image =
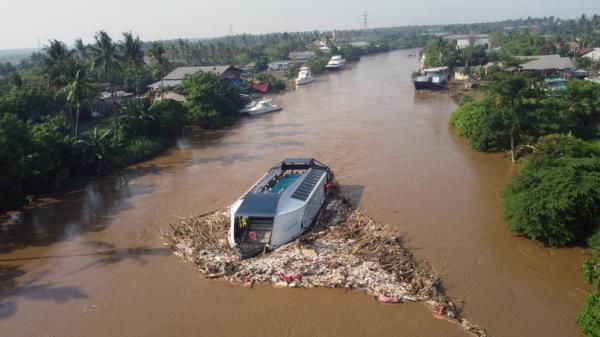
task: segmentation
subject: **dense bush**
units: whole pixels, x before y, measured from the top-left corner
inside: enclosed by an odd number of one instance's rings
[[[600,222],[600,158],[575,158],[565,157],[550,161],[546,161],[540,165],[525,165],[520,173],[508,187],[504,193],[505,218],[515,232],[524,234],[530,238],[542,241],[554,246],[563,246],[584,238],[586,234],[595,229]]]
[[[26,173],[28,162],[28,155],[31,150],[29,128],[26,123],[18,119],[16,115],[7,113],[0,117],[0,202],[0,209],[5,209],[19,205],[24,196],[23,193],[23,180]]]
[[[595,292],[590,295],[587,299],[583,309],[580,313],[577,318],[577,323],[585,334],[589,337],[600,337],[600,290],[596,290]]]
[[[200,72],[191,76],[186,76],[181,84],[178,88],[179,91],[187,95],[187,99],[186,106],[189,111],[188,120],[192,123],[208,128],[216,128],[233,121],[239,118],[239,110],[244,104],[239,92],[239,89],[228,82],[219,80],[215,74],[211,73]]]
[[[454,127],[458,135],[465,137],[472,141],[472,144],[476,142],[472,139],[476,130],[481,123],[482,116],[485,112],[485,106],[478,102],[473,101],[467,102],[462,101],[460,105],[451,115],[449,121],[450,125]]]
[[[327,69],[325,67],[330,60],[330,56],[326,55],[323,55],[312,59],[308,62],[308,66],[313,74],[318,74],[323,72]]]
[[[286,71],[286,76],[288,79],[292,79],[297,77],[300,69],[301,65],[297,63],[293,63],[295,64],[290,64],[287,70]]]
[[[600,278],[600,228],[588,239],[588,244],[592,252],[592,258],[585,261],[583,268],[585,282],[592,284],[596,283],[596,289],[588,298],[582,310],[577,318],[577,323],[588,337],[600,337],[600,284],[598,281]]]
[[[286,84],[285,80],[276,78],[273,74],[267,72],[257,73],[254,79],[256,82],[263,83],[268,83],[269,85],[269,91],[276,92],[283,90],[286,88]],[[297,71],[296,74],[297,76]]]
[[[526,160],[520,173],[511,183],[504,193],[505,218],[513,230],[554,246],[561,246],[579,241],[598,228],[600,221],[600,147],[598,143],[586,142],[569,135],[550,135],[541,138],[535,146],[535,152]]]
[[[541,90],[539,80],[533,76],[497,74],[490,79],[490,83],[485,88],[486,96],[478,102],[462,102],[455,112],[451,114],[449,122],[461,136],[468,138],[473,148],[483,151],[502,151],[511,149],[511,139],[516,145],[532,145],[539,137],[556,133],[570,133],[580,138],[591,139],[598,136],[598,125],[600,121],[600,85],[589,81],[573,80],[568,83],[566,90],[559,92],[550,92]]]
[[[166,145],[166,141],[160,138],[155,138],[153,139],[144,137],[140,137],[127,142],[123,147],[123,151],[118,158],[118,164],[125,165],[149,159],[163,150]]]
[[[64,114],[44,118],[42,123],[34,124],[31,128],[32,150],[29,155],[29,166],[25,181],[27,189],[33,192],[51,192],[70,185],[73,181],[73,177],[82,166],[81,147],[79,140],[72,136],[72,128],[70,122]]]

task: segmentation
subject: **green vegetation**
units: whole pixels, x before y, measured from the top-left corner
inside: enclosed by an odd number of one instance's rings
[[[497,151],[510,150],[512,159],[516,162],[519,149],[534,144],[539,137],[554,133],[571,133],[579,138],[590,139],[596,137],[600,118],[600,85],[589,81],[571,80],[564,91],[550,93],[544,90],[542,81],[538,78],[518,73],[514,74],[499,73],[490,78],[485,89],[485,97],[480,101],[463,102],[450,118],[449,124],[456,128],[459,135],[466,137],[474,148],[483,151]]]
[[[92,176],[104,174],[118,168],[149,158],[163,150],[185,126],[196,125],[207,128],[219,127],[236,119],[242,102],[239,90],[228,82],[220,80],[213,73],[200,73],[185,79],[178,89],[189,97],[185,104],[170,99],[135,98],[128,101],[119,101],[115,97],[116,88],[130,88],[137,93],[151,81],[159,79],[170,67],[165,48],[159,43],[152,44],[149,54],[152,65],[145,64],[143,43],[130,33],[123,34],[123,41],[116,42],[106,33],[102,31],[96,34],[94,45],[84,45],[79,39],[71,50],[61,41],[51,40],[40,55],[32,54],[31,62],[16,68],[2,67],[11,71],[6,78],[0,78],[0,211],[20,206],[37,195],[72,187]],[[89,119],[92,110],[101,108],[103,103],[98,100],[100,90],[111,92],[108,103],[113,118],[107,129],[80,132],[80,120]]]
[[[533,155],[527,158],[520,173],[504,192],[505,217],[513,231],[524,234],[532,239],[539,240],[554,246],[562,246],[581,241],[600,226],[600,143],[589,144],[572,136],[550,135],[541,138]]]
[[[600,336],[600,286],[597,287],[600,269],[600,139],[600,85],[590,81],[574,80],[569,81],[564,91],[545,91],[542,79],[534,75],[497,72],[489,77],[484,89],[485,95],[481,100],[463,97],[457,109],[451,114],[449,122],[460,136],[466,137],[474,148],[483,151],[501,151],[510,150],[512,160],[516,161],[519,155],[528,155],[524,160],[520,171],[503,193],[504,216],[512,231],[552,246],[561,246],[587,243],[592,251],[591,257],[584,265],[584,276],[587,282],[596,285],[596,289],[590,296],[576,322],[588,336]]]
[[[239,90],[235,87],[224,81],[220,81],[214,73],[198,73],[191,76],[186,76],[177,90],[186,95],[187,99],[186,104],[189,110],[189,118],[191,122],[207,128],[216,128],[234,120],[239,117],[239,110],[243,105]]]
[[[277,92],[285,89],[286,87],[286,82],[284,79],[278,78],[274,75],[272,73],[266,72],[262,72],[255,75],[254,78],[255,81],[261,83],[268,83],[269,85],[269,91],[273,92]],[[296,70],[296,74],[297,76],[297,72]]]
[[[308,66],[313,74],[318,74],[323,72],[326,70],[325,66],[326,66],[330,59],[330,57],[328,56],[319,56],[321,57],[314,58],[308,62]]]

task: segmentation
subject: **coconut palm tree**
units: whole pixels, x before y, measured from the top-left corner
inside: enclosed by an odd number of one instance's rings
[[[85,66],[77,63],[75,74],[69,83],[61,90],[66,94],[66,100],[67,104],[75,108],[75,115],[74,132],[75,136],[78,136],[78,127],[81,108],[81,104],[85,99],[90,98],[94,90],[94,88],[88,78],[87,75]]]
[[[164,71],[168,64],[168,61],[166,57],[166,51],[161,43],[157,42],[153,42],[149,50],[148,54],[153,58],[157,65],[160,78],[161,78],[161,86],[160,91],[161,95],[161,99],[163,98],[164,78]]]
[[[143,44],[138,35],[134,38],[131,32],[124,32],[123,35],[123,42],[121,45],[122,53],[123,57],[123,61],[133,68],[134,70],[136,85],[136,96],[139,95],[139,72],[141,67],[145,64],[144,59],[144,52],[142,48]]]
[[[116,45],[108,34],[104,31],[100,31],[95,36],[95,45],[92,46],[93,58],[92,68],[94,69],[98,67],[102,68],[105,78],[110,88],[113,115],[116,119],[116,110],[113,81],[115,72],[118,68],[120,64],[119,56]]]
[[[88,46],[84,44],[81,38],[79,38],[74,41],[74,47],[80,60],[85,61],[87,61],[89,58]]]
[[[56,40],[49,40],[49,44],[45,45],[43,49],[45,53],[42,57],[42,61],[44,65],[48,79],[49,86],[57,89],[65,85],[69,70],[69,61],[71,58],[72,53],[63,42]]]

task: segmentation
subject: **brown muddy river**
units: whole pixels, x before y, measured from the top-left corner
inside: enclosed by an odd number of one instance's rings
[[[488,329],[490,336],[581,336],[574,320],[589,289],[583,284],[580,267],[585,256],[581,249],[550,249],[511,234],[503,222],[500,193],[516,169],[500,155],[477,153],[447,127],[447,118],[456,105],[447,94],[415,95],[409,73],[418,66],[413,51],[399,51],[366,57],[342,72],[322,76],[314,83],[275,98],[284,111],[240,121],[237,125],[221,131],[187,135],[177,146],[160,157],[114,177],[96,181],[82,189],[57,196],[38,207],[24,211],[0,228],[0,330],[2,336],[268,336],[468,336],[460,327],[434,317],[423,304],[378,305],[374,299],[360,293],[337,290],[311,290],[259,288],[253,289],[202,279],[192,266],[180,262],[160,240],[160,232],[178,217],[200,214],[230,204],[271,166],[286,157],[313,156],[331,166],[344,189],[351,193],[361,208],[380,221],[396,225],[405,234],[406,244],[419,259],[426,259],[442,275],[447,292],[459,302],[464,301],[465,316]]]

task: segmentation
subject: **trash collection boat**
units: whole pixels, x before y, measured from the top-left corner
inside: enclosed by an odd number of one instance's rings
[[[258,115],[266,113],[271,112],[282,110],[282,108],[277,105],[273,103],[271,99],[264,99],[257,102],[252,102],[247,105],[242,109],[239,112],[242,114]]]
[[[327,64],[326,67],[329,70],[338,70],[344,68],[346,65],[346,60],[341,57],[343,56],[339,55],[334,55]]]
[[[295,159],[287,159],[274,166],[262,177],[238,200],[231,207],[231,223],[228,235],[228,240],[231,247],[235,249],[241,258],[249,258],[287,243],[298,237],[311,226],[316,216],[332,186],[334,175],[330,168],[314,159],[310,158],[299,158]]]
[[[297,85],[300,85],[307,84],[314,81],[314,79],[308,67],[301,67],[298,76],[295,81]]]

